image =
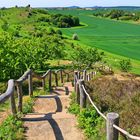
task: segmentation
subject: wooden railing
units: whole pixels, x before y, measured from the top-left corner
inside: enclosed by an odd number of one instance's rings
[[[64,76],[66,76],[66,81],[69,81],[70,74],[74,72],[74,70],[70,71],[71,72],[67,72],[64,70],[51,70],[49,69],[46,73],[41,76],[35,73],[31,70],[30,69],[26,71],[20,78],[16,80],[10,79],[8,82],[8,86],[6,92],[0,95],[0,104],[4,103],[6,101],[10,98],[11,110],[12,114],[14,115],[18,112],[22,112],[23,104],[23,91],[22,87],[24,82],[27,80],[28,80],[28,86],[29,96],[32,97],[33,95],[33,78],[36,78],[42,81],[42,86],[45,91],[46,87],[45,89],[46,84],[46,79],[48,76],[49,89],[51,92],[52,88],[52,74],[53,74],[55,78],[54,78],[56,86],[58,86],[58,74],[60,74],[60,80],[62,84],[64,81]],[[17,91],[18,99],[17,106],[16,108],[15,97],[15,89]]]
[[[88,81],[96,75],[96,72],[91,72],[87,74],[87,72],[85,71],[81,74],[83,75],[79,74],[82,72],[76,71],[74,74],[74,84],[75,90],[77,97],[77,102],[80,106],[81,109],[86,107],[86,102],[88,97],[89,101],[96,110],[101,117],[106,121],[106,131],[107,135],[106,133],[107,138],[105,139],[110,140],[118,140],[119,138],[119,132],[126,138],[124,139],[130,138],[128,139],[136,140],[140,140],[140,137],[131,135],[130,133],[125,130],[119,127],[119,114],[117,113],[112,112],[107,114],[107,116],[102,113],[95,104],[86,90],[85,85],[85,81]]]
[[[55,78],[55,83],[57,87],[58,85],[58,74],[60,74],[60,80],[62,84],[64,81],[64,74],[66,77],[66,81],[69,81],[70,73],[73,73],[74,75],[74,88],[76,92],[77,98],[77,102],[80,106],[81,108],[85,108],[86,106],[86,102],[87,98],[88,98],[90,102],[99,114],[105,119],[107,127],[107,140],[118,140],[118,136],[119,132],[124,135],[128,138],[135,140],[140,140],[140,137],[134,136],[130,134],[126,131],[123,129],[119,127],[119,114],[112,112],[107,114],[107,116],[104,115],[97,107],[94,103],[93,101],[86,90],[85,85],[85,81],[89,81],[95,77],[96,76],[96,72],[87,72],[86,70],[82,71],[75,71],[73,70],[69,72],[65,72],[64,70],[60,70],[54,71],[49,69],[43,76],[40,76],[35,73],[31,70],[26,71],[21,77],[17,80],[10,79],[8,82],[8,86],[6,92],[0,95],[0,104],[4,103],[6,101],[10,98],[11,104],[11,111],[14,116],[17,112],[22,112],[22,108],[23,106],[22,102],[23,94],[22,90],[23,82],[26,80],[28,80],[29,95],[32,97],[33,95],[33,78],[38,78],[36,79],[42,80],[42,86],[45,91],[46,79],[46,77],[49,76],[49,81],[48,79],[49,84],[49,88],[51,91],[52,87],[52,74],[54,74]],[[18,101],[17,105],[18,110],[16,109],[15,96],[15,87],[17,87]]]

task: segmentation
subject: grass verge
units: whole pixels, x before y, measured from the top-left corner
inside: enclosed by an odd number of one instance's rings
[[[73,93],[70,98],[71,98],[70,108],[69,106],[68,110],[69,112],[76,115],[77,116],[78,126],[79,128],[83,130],[84,133],[88,140],[93,139],[94,139],[98,140],[102,138],[103,139],[105,139],[104,123],[103,119],[99,116],[94,108],[89,105],[88,106],[88,107],[81,110],[79,105],[76,102],[76,95],[77,94]]]

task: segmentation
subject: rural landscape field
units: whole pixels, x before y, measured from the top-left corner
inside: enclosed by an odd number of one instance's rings
[[[90,11],[92,10],[87,11],[83,10],[51,10],[52,13],[71,14],[79,17],[81,22],[82,25],[83,23],[83,26],[77,28],[63,29],[64,34],[65,34],[71,38],[71,36],[75,33],[77,33],[79,37],[81,43],[90,47],[92,47],[100,49],[108,53],[109,51],[109,58],[107,58],[110,64],[115,66],[114,63],[118,62],[121,58],[126,57],[132,59],[133,59],[134,64],[134,68],[133,72],[138,73],[139,73],[139,64],[140,56],[139,35],[140,27],[138,24],[134,24],[129,22],[128,23],[123,21],[116,21],[99,17],[99,18],[93,16],[93,13],[96,13],[96,11]]]
[[[30,4],[25,4],[10,6],[9,3],[0,8],[0,140],[72,140],[140,140],[140,62],[140,6],[95,6],[91,7],[69,6],[64,6],[57,7],[55,2],[53,7],[48,7],[39,3],[32,3]]]

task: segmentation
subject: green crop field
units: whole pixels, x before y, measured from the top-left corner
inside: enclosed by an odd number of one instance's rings
[[[85,24],[87,26],[82,26],[78,28],[73,28],[63,29],[63,33],[72,38],[72,34],[77,33],[79,37],[80,43],[84,44],[88,46],[95,47],[105,51],[105,52],[109,52],[110,55],[115,57],[116,59],[118,58],[125,57],[133,59],[133,61],[137,62],[137,66],[135,66],[135,69],[139,65],[140,57],[140,25],[117,21],[101,18],[93,17],[92,15],[94,11],[78,10],[50,10],[51,13],[55,13],[68,14],[75,15],[79,17],[81,22]],[[136,64],[135,62],[134,65]]]

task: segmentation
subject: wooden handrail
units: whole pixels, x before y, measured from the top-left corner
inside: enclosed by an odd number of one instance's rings
[[[44,74],[42,75],[44,76],[40,76],[32,71],[31,69],[30,69],[26,71],[20,78],[16,80],[12,80],[12,79],[8,81],[8,86],[6,92],[2,94],[0,94],[0,103],[2,103],[9,99],[10,97],[11,101],[11,110],[14,115],[15,115],[17,111],[16,110],[15,98],[14,93],[15,86],[17,87],[18,101],[17,105],[18,107],[18,111],[21,112],[22,112],[22,105],[23,107],[22,102],[23,98],[22,87],[23,82],[28,79],[29,95],[32,96],[33,96],[33,84],[32,80],[34,77],[40,80],[42,80],[42,86],[45,91],[45,79],[48,75],[49,77],[49,88],[51,92],[52,86],[52,72],[55,76],[56,87],[57,85],[58,87],[58,78],[57,76],[59,71],[60,73],[60,80],[63,84],[63,70],[61,69],[54,71],[50,70],[50,69]]]
[[[15,81],[18,82],[23,82],[27,79],[29,74],[31,74],[32,70],[30,69],[28,70],[17,80]]]
[[[51,70],[50,69],[42,76],[40,77],[45,78],[47,77],[45,76],[49,76],[48,75]]]
[[[133,140],[140,140],[140,137],[132,135],[130,133],[123,129],[119,127],[119,114],[117,113],[112,112],[107,114],[107,116],[106,116],[100,111],[91,98],[89,94],[86,90],[84,82],[84,78],[82,79],[78,79],[78,72],[76,71],[74,75],[75,77],[75,89],[77,97],[77,102],[80,106],[81,108],[85,108],[86,106],[86,98],[88,98],[90,102],[95,109],[102,118],[106,121],[107,131],[106,130],[107,134],[107,140],[118,140],[119,136],[119,132],[128,138],[132,139]],[[96,74],[96,72],[91,72],[88,74],[84,73],[85,77],[88,75],[89,77],[87,81],[91,80],[91,79],[92,75],[97,75]],[[90,77],[89,75],[91,75]]]
[[[5,102],[8,98],[9,99],[12,94],[14,94],[14,80],[12,79],[11,78],[8,82],[8,86],[6,92],[0,95],[0,103],[1,103]]]

